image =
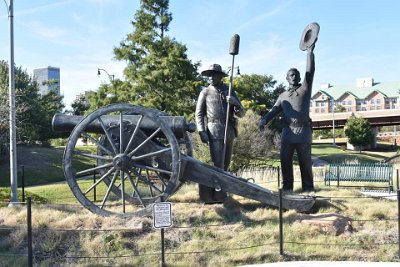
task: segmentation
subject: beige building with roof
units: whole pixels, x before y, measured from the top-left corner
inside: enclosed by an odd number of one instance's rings
[[[357,79],[355,85],[345,85],[335,86],[328,84],[323,84],[320,90],[312,96],[310,106],[310,115],[317,115],[327,113],[332,113],[333,106],[337,108],[340,106],[347,112],[384,110],[399,109],[399,102],[400,82],[387,82],[383,83],[379,82],[374,82],[374,79],[369,77]]]

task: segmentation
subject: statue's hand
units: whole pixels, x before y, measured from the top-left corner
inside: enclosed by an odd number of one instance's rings
[[[236,98],[231,96],[227,96],[226,99],[227,103],[231,104],[229,105],[240,106],[240,104],[239,104],[237,99]]]
[[[309,47],[308,46],[307,50],[310,54],[311,51],[312,53],[315,47],[316,41],[317,43],[318,37],[313,44]]]
[[[207,143],[209,142],[209,138],[207,134],[208,133],[204,131],[200,131],[199,133],[201,140],[203,143]]]

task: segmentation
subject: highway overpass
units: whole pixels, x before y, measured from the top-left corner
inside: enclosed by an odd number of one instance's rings
[[[348,118],[353,115],[357,117],[362,117],[368,120],[372,127],[386,126],[393,125],[400,125],[400,109],[393,109],[391,110],[385,110],[365,111],[349,112],[333,113],[315,114],[310,114],[312,121],[312,126],[314,130],[323,129],[331,129],[333,124],[333,119],[335,122],[335,128],[343,128]]]

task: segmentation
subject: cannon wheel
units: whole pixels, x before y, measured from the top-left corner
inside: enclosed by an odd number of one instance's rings
[[[181,184],[179,180],[180,170],[180,148],[177,140],[172,131],[162,119],[163,113],[154,109],[150,109],[128,104],[115,104],[100,108],[86,116],[72,131],[64,153],[63,166],[65,177],[74,195],[80,203],[94,213],[104,216],[116,215],[123,216],[142,216],[150,212],[153,202],[164,201],[178,189]],[[152,134],[141,130],[142,119],[151,120],[156,126]],[[91,123],[100,123],[104,132],[102,136],[97,134],[89,133],[88,128]],[[111,125],[106,125],[101,118],[105,115],[118,115],[120,119]],[[140,115],[137,125],[127,124],[124,120],[125,115]],[[97,146],[95,150],[77,145],[83,138]],[[91,176],[95,171],[99,175],[94,183]],[[93,200],[97,193],[98,201]],[[89,163],[96,164],[93,168]]]

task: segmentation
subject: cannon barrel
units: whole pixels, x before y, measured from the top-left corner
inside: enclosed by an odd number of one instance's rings
[[[71,115],[59,114],[55,114],[52,121],[52,125],[53,131],[60,133],[64,133],[69,135],[77,124],[81,122],[84,116]],[[194,132],[196,129],[196,125],[193,123],[187,123],[185,118],[182,116],[161,116],[162,119],[166,121],[167,124],[171,129],[176,137],[179,138],[183,137],[186,131],[190,132]],[[154,123],[154,122],[146,117],[144,117],[140,124],[140,129],[146,132],[153,132],[160,127]],[[111,127],[119,124],[119,115],[102,115],[101,119],[107,127]],[[100,120],[96,120],[90,123],[86,129],[87,132],[96,133],[104,133],[101,125],[99,121]],[[129,124],[135,125],[139,122],[140,115],[123,115],[124,123]]]

